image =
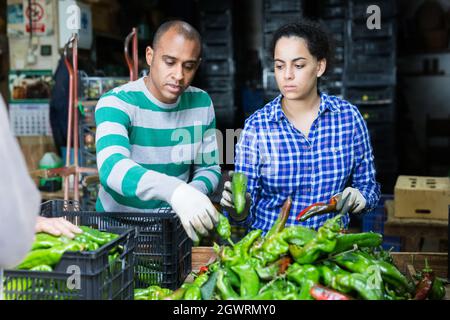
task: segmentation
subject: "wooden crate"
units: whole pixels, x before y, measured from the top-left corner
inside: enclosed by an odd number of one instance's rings
[[[399,176],[394,190],[395,212],[395,217],[400,218],[429,219],[448,220],[448,207],[450,204],[450,179],[447,177],[433,177],[411,176]]]

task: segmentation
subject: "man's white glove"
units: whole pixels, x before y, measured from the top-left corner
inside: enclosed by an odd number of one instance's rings
[[[347,209],[348,208],[348,212],[351,213],[358,213],[362,211],[365,207],[366,205],[366,200],[359,190],[358,190],[354,188],[348,187],[346,188],[345,188],[336,206],[336,208],[339,212],[345,205]],[[347,200],[345,204],[343,200],[346,199],[347,197]]]
[[[212,230],[219,220],[219,214],[207,196],[193,187],[185,183],[181,183],[174,191],[171,197],[170,202],[171,207],[179,217],[184,228],[187,234],[194,242],[198,242],[199,240],[197,233],[203,236],[208,234],[208,230]]]
[[[224,189],[222,193],[222,197],[220,201],[220,205],[225,208],[226,208],[232,218],[238,221],[243,220],[247,217],[249,212],[251,201],[251,197],[250,193],[246,192],[246,203],[244,211],[239,215],[236,212],[235,207],[233,201],[232,189],[231,185],[231,181],[226,181],[224,184]],[[231,179],[234,171],[230,171],[229,175]]]

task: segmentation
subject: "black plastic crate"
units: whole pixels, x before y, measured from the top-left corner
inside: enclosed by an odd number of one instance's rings
[[[321,17],[329,19],[334,18],[346,18],[347,8],[346,6],[327,6],[322,9]]]
[[[342,19],[325,19],[327,20],[322,20],[321,22],[325,27],[329,33],[341,33],[345,34],[346,32],[346,20]]]
[[[99,229],[109,229],[117,227],[137,228],[138,234],[136,247],[134,251],[135,261],[134,276],[135,280],[134,285],[137,288],[147,287],[151,285],[157,285],[174,290],[180,286],[191,271],[192,259],[192,242],[188,237],[177,215],[168,207],[146,212],[103,212],[99,213],[86,211],[81,212],[81,216],[85,219],[83,224],[91,225],[97,224]],[[70,211],[73,207],[67,207],[64,201],[55,200],[51,202],[51,209],[61,215],[65,215],[66,211]],[[91,221],[88,219],[95,214],[95,218]]]
[[[395,88],[391,86],[387,87],[375,87],[353,88],[349,88],[346,92],[346,98],[352,103],[358,105],[378,105],[389,104],[393,103],[395,94]]]
[[[229,76],[234,74],[234,60],[230,59],[222,60],[206,60],[206,58],[202,67],[202,73],[206,76]]]
[[[372,145],[377,144],[387,144],[390,142],[394,142],[395,140],[395,128],[394,124],[390,123],[386,123],[380,124],[371,123],[367,125]]]
[[[65,252],[61,259],[52,272],[41,272],[25,270],[5,270],[4,276],[5,290],[5,299],[30,300],[134,300],[133,278],[135,257],[133,253],[137,243],[136,230],[132,228],[109,226],[101,223],[104,215],[97,213],[75,212],[80,209],[78,204],[51,201],[43,204],[41,208],[41,214],[50,217],[59,217],[63,216],[70,221],[82,225],[95,227],[100,230],[119,234],[119,237],[94,251],[76,252]],[[113,263],[109,261],[108,256],[111,250],[122,245],[123,251]],[[76,271],[80,272],[79,288],[70,288],[70,284],[74,284],[71,277]],[[59,207],[64,207],[64,203],[70,212],[63,212]]]
[[[371,5],[376,5],[380,8],[382,20],[383,19],[396,17],[395,16],[397,12],[396,1],[394,0],[365,0],[361,1],[361,0],[351,1],[350,6],[350,12],[352,20],[366,20],[371,13],[367,14],[367,8]]]
[[[209,94],[213,103],[215,109],[220,108],[227,108],[231,106],[234,106],[234,95],[233,91],[218,91],[220,92],[208,91]]]
[[[301,14],[291,13],[286,13],[284,14],[267,14],[264,16],[264,20],[263,29],[264,33],[269,33],[274,32],[279,28],[284,25],[291,22],[300,22],[302,17]]]
[[[349,67],[350,72],[363,73],[372,73],[383,72],[395,69],[395,56],[392,54],[388,56],[352,56],[348,64],[348,69]]]
[[[381,21],[381,29],[369,29],[364,21],[363,23],[353,21],[351,25],[351,39],[356,40],[354,39],[376,38],[380,38],[395,37],[395,25],[394,21],[391,20],[387,21]]]
[[[201,12],[200,14],[201,20],[201,25],[203,29],[204,30],[205,30],[209,28],[231,28],[232,24],[232,19],[231,12],[230,10],[226,10],[226,11],[218,13],[205,12]]]
[[[233,8],[233,0],[200,0],[199,3],[199,8],[201,12],[223,12],[229,10]]]
[[[345,80],[346,86],[351,87],[357,87],[380,86],[388,86],[396,84],[396,68],[385,72],[373,73],[363,73],[347,72],[345,75]]]
[[[233,58],[233,53],[232,46],[221,44],[204,44],[203,47],[203,54],[202,54],[204,59],[212,60],[223,59],[228,59]]]
[[[378,105],[362,106],[358,106],[359,111],[367,123],[378,123],[395,122],[395,109],[393,105],[389,104],[387,105]]]
[[[271,13],[280,12],[296,12],[301,13],[302,11],[302,1],[300,0],[265,0],[264,3],[264,11],[267,12]]]
[[[346,6],[348,1],[349,0],[322,0],[322,5],[325,6]]]
[[[382,38],[380,39],[367,39],[355,41],[351,41],[349,48],[351,53],[350,56],[359,55],[373,56],[382,55],[389,55],[395,52],[396,49],[395,44],[395,38],[388,38],[386,39]]]
[[[204,89],[208,92],[222,92],[233,91],[235,87],[235,83],[233,79],[233,77],[204,77],[202,80]]]
[[[212,29],[202,30],[202,36],[204,43],[208,45],[215,44],[220,44],[230,46],[232,45],[233,39],[231,30],[227,28],[218,28],[216,29]]]

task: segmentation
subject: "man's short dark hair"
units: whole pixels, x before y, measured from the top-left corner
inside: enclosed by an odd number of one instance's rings
[[[201,37],[199,33],[193,26],[188,23],[184,21],[178,20],[171,20],[166,22],[159,26],[159,27],[155,33],[152,44],[153,49],[156,49],[159,41],[164,34],[171,29],[174,28],[176,32],[184,37],[189,40],[196,41],[199,45],[201,52]]]

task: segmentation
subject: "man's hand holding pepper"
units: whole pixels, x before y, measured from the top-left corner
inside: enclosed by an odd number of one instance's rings
[[[169,202],[172,208],[179,217],[184,228],[187,234],[194,242],[198,242],[199,240],[197,233],[204,237],[208,234],[208,230],[212,230],[219,220],[219,214],[207,196],[193,187],[185,183],[183,183],[176,187]]]

